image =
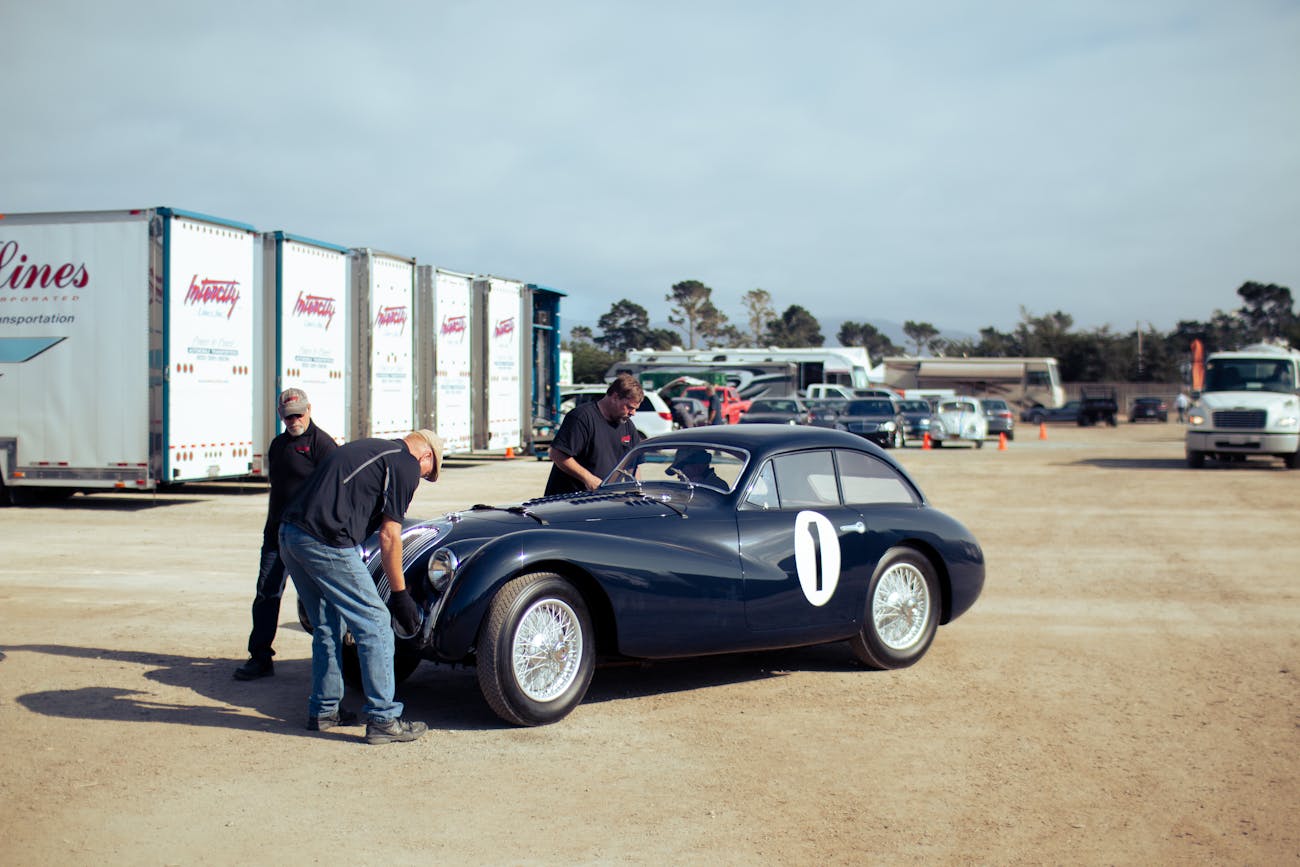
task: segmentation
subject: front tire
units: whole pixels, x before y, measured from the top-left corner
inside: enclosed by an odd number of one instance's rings
[[[849,642],[854,656],[867,668],[879,670],[899,669],[913,665],[926,653],[936,633],[941,606],[938,581],[931,563],[923,554],[911,548],[900,547],[888,550],[878,565],[868,586],[866,609],[862,629]]]
[[[532,726],[553,723],[568,715],[584,699],[594,671],[595,639],[592,623],[585,601],[573,585],[556,574],[543,572],[524,575],[509,582],[494,596],[478,640],[477,676],[483,697],[498,716],[514,725]]]
[[[400,685],[414,672],[422,658],[417,651],[397,639],[394,649],[394,685]],[[344,638],[342,650],[342,674],[345,682],[358,690],[363,688],[358,649],[350,634]]]
[[[1187,454],[1187,463],[1189,468],[1196,469],[1201,469],[1205,466],[1206,453],[1201,451],[1189,451]]]

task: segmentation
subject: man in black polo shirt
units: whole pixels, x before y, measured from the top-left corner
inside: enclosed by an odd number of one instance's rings
[[[617,376],[610,384],[605,395],[597,401],[585,403],[576,407],[566,415],[550,446],[549,453],[553,465],[545,490],[545,496],[591,490],[595,489],[617,464],[642,438],[631,420],[644,398],[643,388],[633,375],[624,373]]]
[[[234,671],[233,678],[240,680],[253,680],[274,675],[272,642],[275,636],[286,578],[278,538],[281,515],[287,502],[325,457],[337,448],[336,441],[311,420],[311,406],[304,391],[289,387],[278,397],[277,412],[286,429],[273,439],[267,450],[266,459],[269,493],[268,511],[264,529],[255,598],[252,604],[252,628],[248,641],[249,659]]]
[[[402,704],[394,700],[394,624],[409,636],[421,626],[421,614],[406,588],[402,566],[401,523],[421,478],[431,481],[438,479],[444,443],[430,431],[420,430],[395,440],[367,438],[344,444],[329,456],[286,506],[280,530],[280,551],[313,627],[312,685],[307,730],[319,731],[356,722],[356,716],[340,708],[344,687],[341,672],[342,638],[350,630],[357,647],[365,705],[367,744],[413,741],[427,730],[426,724],[401,719]],[[360,543],[378,529],[381,564],[392,592],[386,607],[360,555]]]

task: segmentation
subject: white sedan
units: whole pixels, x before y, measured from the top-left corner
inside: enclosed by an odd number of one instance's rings
[[[930,431],[931,440],[935,447],[941,447],[946,443],[965,441],[972,442],[976,448],[981,448],[987,435],[987,419],[980,399],[969,397],[958,397],[941,400],[932,416]]]

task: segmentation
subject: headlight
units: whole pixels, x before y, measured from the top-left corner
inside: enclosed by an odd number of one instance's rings
[[[458,558],[450,549],[442,548],[434,552],[428,562],[428,575],[431,585],[436,592],[440,594],[444,592],[451,581],[459,564]]]
[[[891,431],[895,430],[895,423],[891,421],[883,422],[878,428],[883,431]]]
[[[1298,418],[1294,416],[1284,416],[1286,417],[1279,418],[1277,423],[1279,427],[1297,427]]]
[[[1205,414],[1201,411],[1194,411],[1189,414],[1188,418],[1189,424],[1196,426],[1205,424],[1206,418]]]

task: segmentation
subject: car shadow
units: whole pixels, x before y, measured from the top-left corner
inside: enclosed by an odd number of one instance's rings
[[[50,644],[5,646],[0,660],[12,666],[24,652],[144,666],[143,679],[187,690],[219,704],[163,701],[147,689],[99,685],[25,693],[15,700],[26,709],[45,716],[76,719],[215,727],[249,731],[272,731],[300,736],[354,738],[363,733],[361,727],[344,727],[324,733],[307,732],[303,726],[310,683],[310,659],[277,660],[275,677],[251,682],[235,681],[231,675],[239,660],[205,658],[149,652]],[[597,704],[706,689],[785,676],[798,671],[842,672],[859,668],[845,643],[652,662],[601,662],[583,704]],[[496,717],[481,696],[474,667],[424,662],[398,687],[397,698],[405,704],[404,716],[443,730],[478,731],[515,728]],[[363,701],[360,691],[348,685],[343,706],[359,712]]]
[[[1191,471],[1185,459],[1157,459],[1098,458],[1076,461],[1069,465],[1076,466],[1090,466],[1107,469],[1133,470],[1138,469],[1169,470],[1178,470]],[[1277,471],[1286,471],[1284,465],[1275,460],[1247,460],[1227,462],[1207,460],[1204,469],[1247,469]]]

